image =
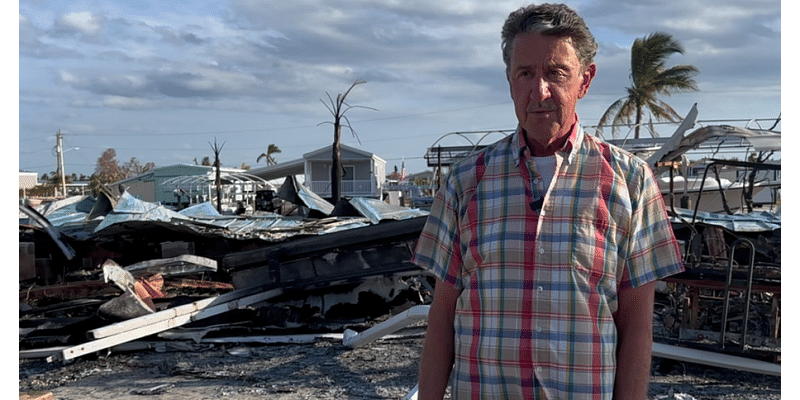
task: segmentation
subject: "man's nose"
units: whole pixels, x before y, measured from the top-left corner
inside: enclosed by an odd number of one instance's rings
[[[533,81],[530,96],[533,101],[540,102],[550,97],[549,84],[543,78],[538,78]]]

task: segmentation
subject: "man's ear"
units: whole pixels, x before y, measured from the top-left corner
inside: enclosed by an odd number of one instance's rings
[[[596,74],[597,69],[596,64],[592,63],[585,68],[582,74],[583,81],[582,81],[581,85],[579,98],[583,98],[587,94],[592,81]]]

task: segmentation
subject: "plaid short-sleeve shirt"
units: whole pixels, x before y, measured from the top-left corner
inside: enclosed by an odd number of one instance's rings
[[[427,269],[444,282],[461,291],[455,314],[455,363],[452,376],[452,392],[455,399],[501,398],[612,399],[616,364],[616,329],[612,315],[616,310],[618,290],[639,285],[683,271],[679,250],[659,191],[648,166],[641,159],[584,133],[577,122],[564,148],[556,154],[556,171],[549,188],[544,188],[535,166],[526,156],[521,130],[454,165],[437,195],[411,261]]]

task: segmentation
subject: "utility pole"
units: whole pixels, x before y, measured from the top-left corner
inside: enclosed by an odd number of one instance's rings
[[[63,150],[62,134],[59,129],[56,136],[57,140],[56,148],[57,146],[57,176],[60,177],[62,194],[66,198],[67,196],[65,178],[65,176]]]

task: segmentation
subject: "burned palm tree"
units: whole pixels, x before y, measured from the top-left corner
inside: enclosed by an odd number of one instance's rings
[[[345,120],[345,125],[351,132],[356,139],[360,142],[348,119],[344,114],[352,108],[365,108],[377,110],[373,108],[361,106],[351,106],[345,102],[346,97],[356,85],[366,83],[366,81],[360,79],[355,81],[345,93],[337,95],[336,101],[326,92],[331,105],[329,105],[320,99],[335,119],[333,122],[322,122],[334,124],[334,139],[332,153],[333,164],[331,171],[331,201],[335,206],[341,197],[341,186],[342,170],[340,156],[340,137],[342,124],[342,120]]]
[[[209,142],[215,157],[214,165],[216,169],[215,182],[217,197],[217,211],[222,214],[221,205],[222,192],[221,189],[220,165],[219,155],[224,145],[224,142],[221,146],[217,144],[216,137],[213,145]]]

